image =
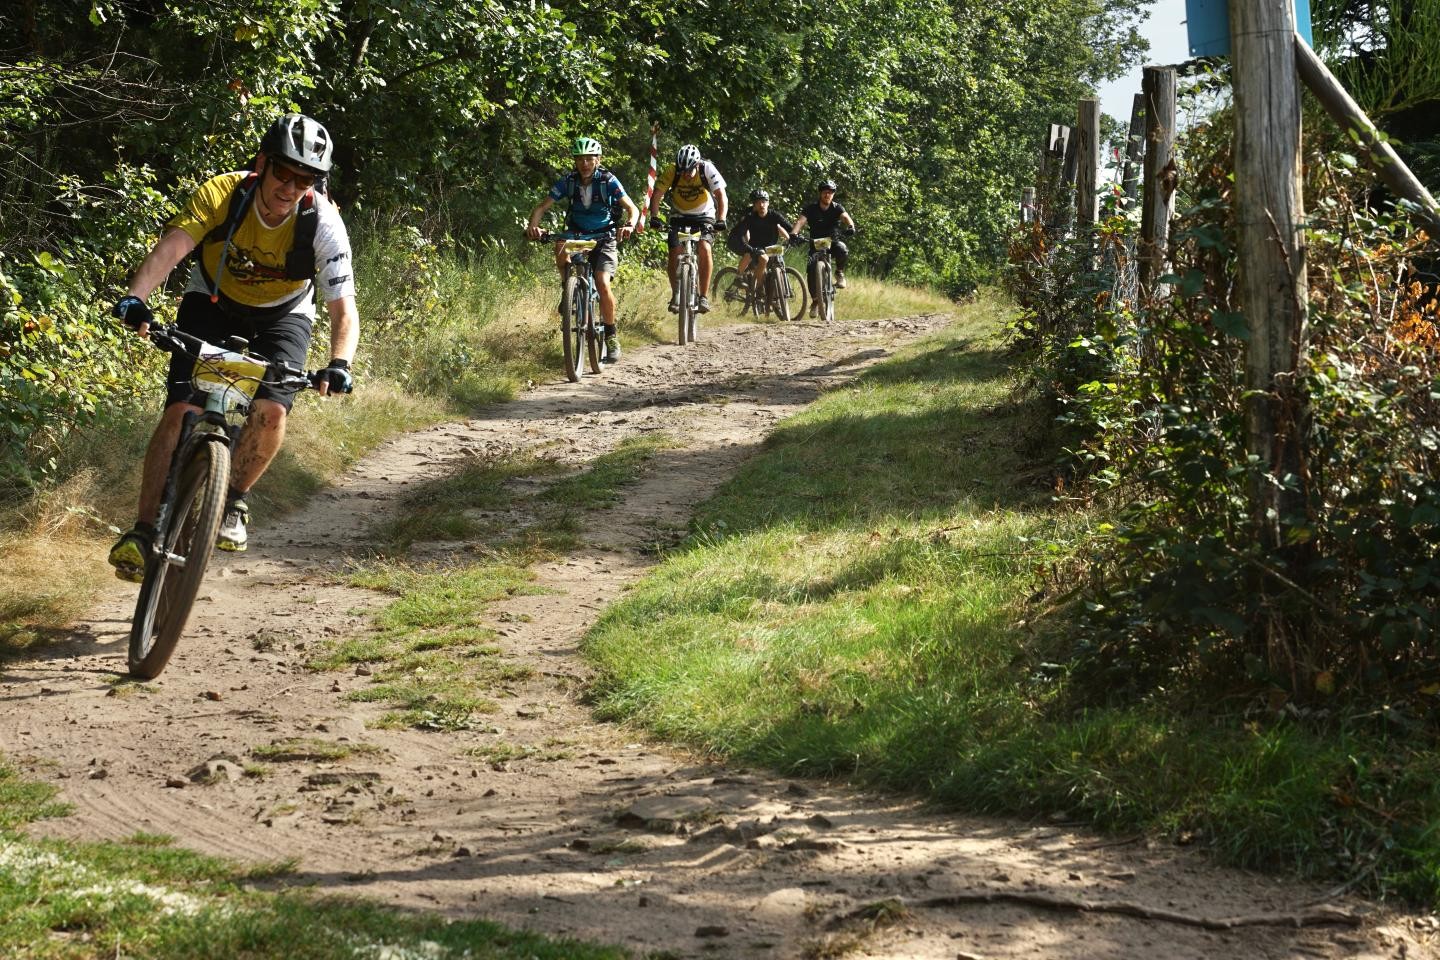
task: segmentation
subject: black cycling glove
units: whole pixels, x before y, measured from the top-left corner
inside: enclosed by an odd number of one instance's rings
[[[138,330],[142,325],[154,323],[154,314],[144,301],[134,295],[127,295],[118,301],[111,310],[112,316],[120,320],[133,329]]]
[[[336,358],[331,360],[329,365],[325,368],[316,372],[313,376],[317,386],[321,383],[328,383],[328,390],[330,394],[350,393],[353,389],[353,379],[349,369],[349,362],[342,359]]]

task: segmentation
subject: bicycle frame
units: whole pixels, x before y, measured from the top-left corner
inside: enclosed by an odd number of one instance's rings
[[[237,349],[219,348],[177,330],[158,325],[150,330],[151,340],[161,348],[185,354],[195,361],[190,384],[205,395],[200,410],[186,410],[167,472],[130,632],[129,665],[131,674],[152,679],[164,669],[183,632],[212,551],[221,520],[230,473],[230,448],[239,441],[244,420],[253,409],[254,396],[262,383],[285,387],[313,385],[315,381],[302,372],[243,353],[243,340]],[[272,370],[279,373],[278,379],[265,380]]]
[[[599,293],[596,285],[591,255],[602,239],[610,235],[611,230],[597,233],[580,233],[542,234],[539,241],[560,243],[567,262],[562,273],[561,331],[566,377],[572,382],[578,382],[582,372],[582,353],[586,355],[591,373],[600,373],[599,346],[601,338],[599,314]]]
[[[811,251],[807,263],[807,277],[818,273],[819,277],[814,294],[823,321],[828,322],[834,320],[834,302],[837,290],[834,284],[834,269],[831,252],[831,247],[834,241],[832,237],[819,237],[811,239]],[[826,267],[823,271],[815,269],[822,264]]]
[[[677,292],[680,298],[678,313],[678,343],[682,346],[697,339],[698,298],[703,293],[699,288],[699,260],[696,245],[704,238],[701,230],[683,229],[675,232],[680,250],[676,266]]]

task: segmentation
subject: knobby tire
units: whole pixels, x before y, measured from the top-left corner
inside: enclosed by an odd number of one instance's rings
[[[582,294],[578,277],[568,273],[564,279],[561,328],[562,335],[565,373],[569,381],[578,382],[581,378],[581,357],[583,348],[582,344],[587,339],[583,321],[583,310],[579,299]]]
[[[600,361],[601,343],[603,336],[600,325],[597,321],[599,307],[597,298],[591,297],[586,299],[587,309],[584,317],[583,326],[586,342],[587,360],[591,374],[599,374],[602,370]],[[582,297],[586,292],[582,291]]]
[[[677,313],[677,341],[680,346],[686,345],[690,338],[690,333],[693,328],[693,320],[692,315],[695,309],[694,294],[695,277],[693,264],[682,264],[678,280],[679,306]]]
[[[723,309],[728,315],[743,316],[749,307],[743,277],[734,267],[725,267],[717,271],[712,281],[710,298],[712,302],[712,309]]]
[[[834,310],[835,290],[829,262],[822,261],[817,266],[817,294],[819,319],[823,322],[830,323],[834,321]]]
[[[804,316],[808,301],[808,288],[798,270],[787,266],[784,271],[786,276],[785,286],[788,290],[789,321],[798,321]]]
[[[148,557],[145,575],[138,597],[129,640],[129,670],[132,675],[151,680],[160,674],[170,659],[183,632],[211,555],[222,519],[230,467],[230,450],[221,442],[208,440],[200,442],[189,456],[176,484],[176,495],[163,536],[163,555]],[[184,558],[183,568],[171,563],[165,558],[173,554]]]

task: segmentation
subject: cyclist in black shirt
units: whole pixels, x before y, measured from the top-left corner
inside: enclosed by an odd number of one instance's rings
[[[762,284],[768,258],[763,250],[783,239],[788,241],[795,231],[789,220],[782,215],[769,209],[769,195],[764,189],[755,189],[750,195],[752,208],[730,232],[727,238],[727,247],[741,257],[737,270],[743,277],[754,258],[752,273],[754,284]]]
[[[853,233],[855,228],[854,221],[841,205],[835,201],[836,182],[827,178],[819,184],[817,202],[806,206],[794,225],[793,233],[798,233],[808,222],[811,226],[811,238],[832,238],[831,253],[836,272],[835,287],[840,290],[846,286],[844,272],[848,257],[848,249],[836,234],[838,225],[843,221],[849,233]],[[816,296],[815,278],[811,275],[808,279],[812,297]],[[816,305],[812,299],[811,314],[815,315]]]

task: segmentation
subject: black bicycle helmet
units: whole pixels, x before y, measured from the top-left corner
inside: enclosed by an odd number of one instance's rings
[[[333,147],[333,142],[327,130],[314,119],[299,114],[288,114],[276,120],[262,138],[260,149],[271,158],[319,175],[327,174],[331,170]]]
[[[763,200],[768,201],[770,197],[767,191],[763,189],[754,189],[749,196],[750,203]]]
[[[832,179],[826,178],[820,181],[818,188],[819,191],[835,191],[837,188],[837,183]]]

